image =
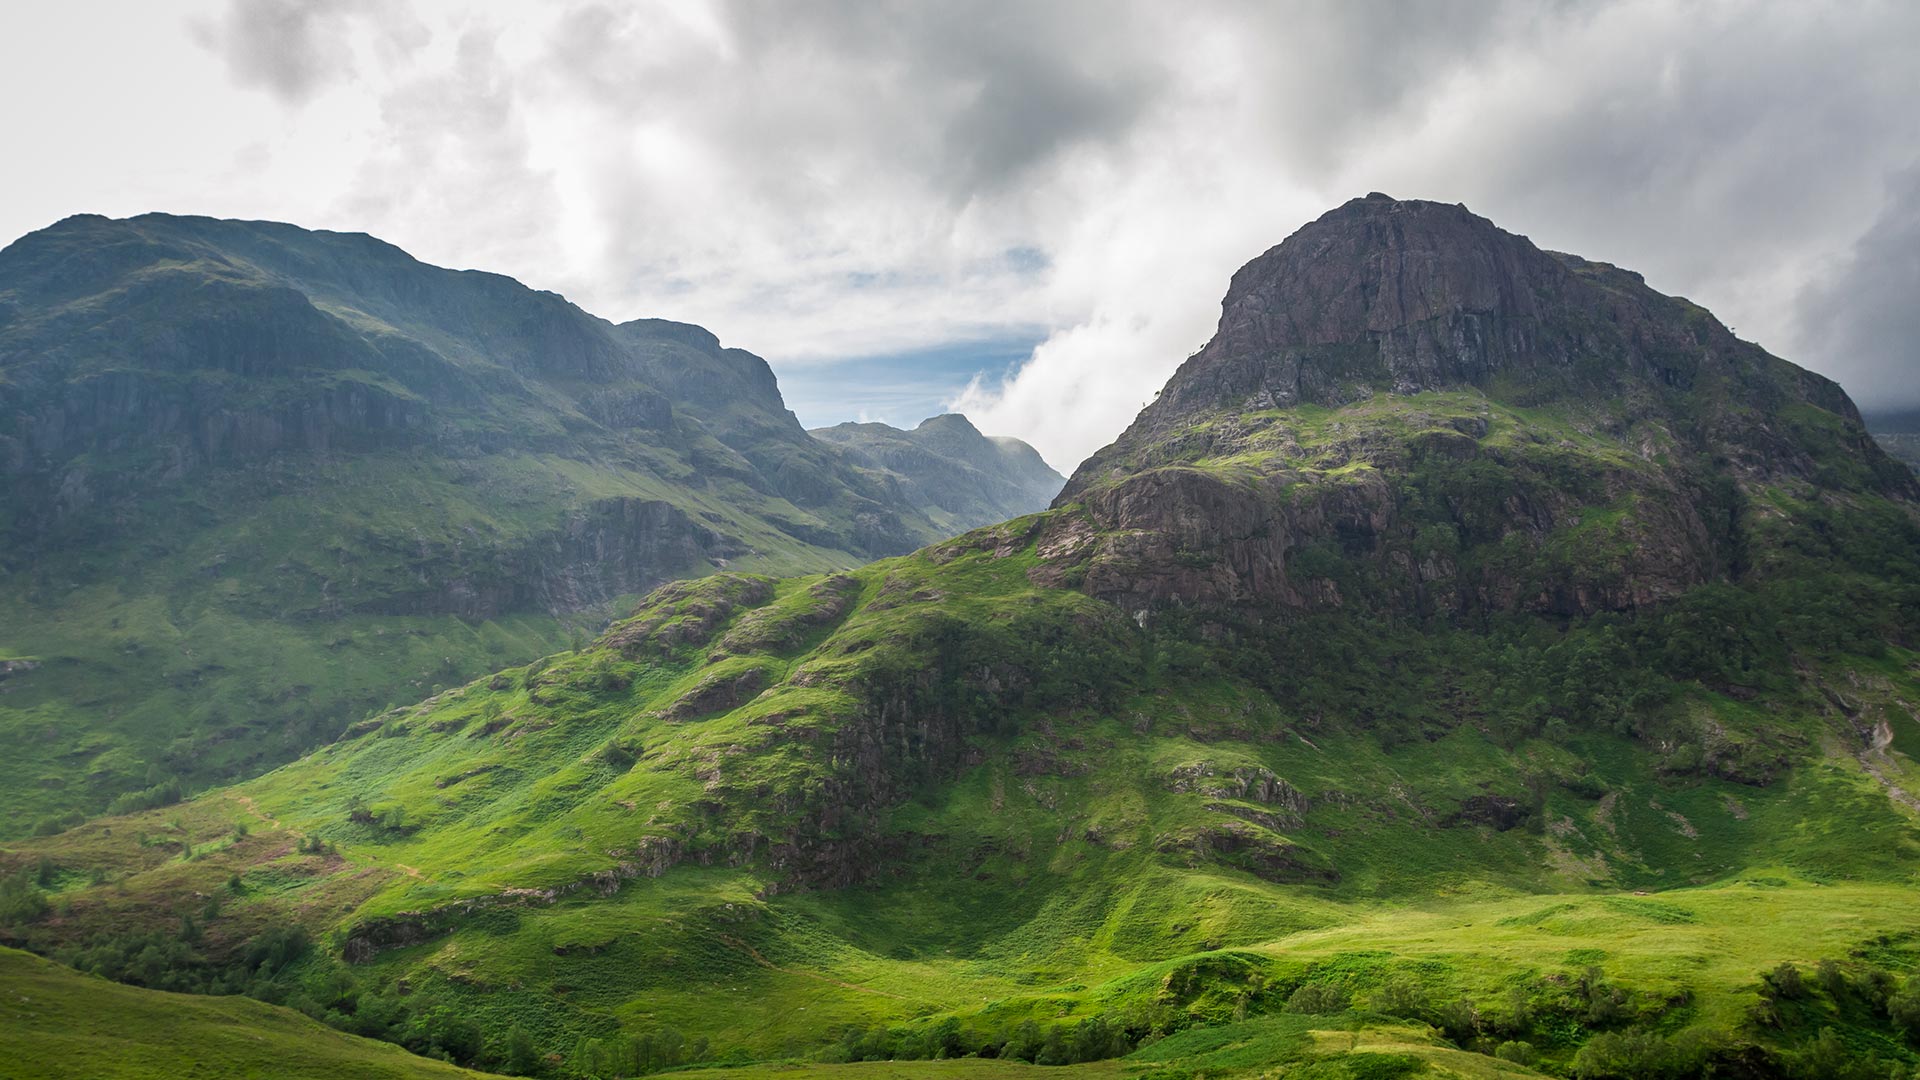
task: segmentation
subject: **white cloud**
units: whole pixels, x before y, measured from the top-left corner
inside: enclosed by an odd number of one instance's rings
[[[37,103],[10,136],[29,169],[9,173],[0,234],[14,235],[73,212],[195,211],[373,232],[432,262],[506,272],[615,319],[654,315],[693,321],[769,358],[798,398],[831,403],[834,361],[1023,336],[1045,339],[1004,383],[995,373],[958,396],[982,430],[1025,436],[1063,469],[1111,437],[1211,330],[1230,273],[1324,209],[1369,190],[1460,202],[1544,244],[1642,269],[1654,285],[1707,303],[1748,336],[1854,381],[1879,378],[1894,362],[1878,309],[1834,303],[1816,282],[1878,259],[1868,231],[1900,188],[1885,181],[1920,160],[1920,66],[1910,63],[1920,7],[1763,0],[1700,3],[1332,2],[1290,4],[1101,2],[935,4],[653,0],[554,7],[489,0],[182,0],[181,6],[79,0],[24,9],[0,37],[0,93]]]

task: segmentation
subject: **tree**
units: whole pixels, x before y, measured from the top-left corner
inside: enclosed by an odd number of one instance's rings
[[[1049,1066],[1065,1065],[1074,1063],[1073,1053],[1059,1025],[1054,1025],[1047,1028],[1040,1048],[1034,1059],[1034,1064]]]
[[[535,1074],[540,1062],[540,1057],[529,1034],[517,1024],[508,1032],[504,1057],[506,1071],[513,1075],[527,1076]]]
[[[1510,1041],[1499,1043],[1495,1051],[1495,1056],[1500,1059],[1524,1066],[1532,1066],[1537,1060],[1537,1052],[1531,1043],[1524,1041]]]
[[[1805,995],[1805,984],[1800,972],[1794,964],[1783,961],[1764,977],[1774,997],[1789,1000],[1799,999]]]
[[[942,1019],[934,1028],[931,1035],[935,1056],[941,1058],[956,1058],[965,1056],[966,1049],[957,1018],[949,1016]]]
[[[1920,1041],[1920,977],[1909,977],[1899,990],[1888,997],[1886,1005],[1888,1014],[1895,1026],[1905,1033],[1911,1040]]]
[[[1424,990],[1416,980],[1406,975],[1394,976],[1374,997],[1374,1008],[1383,1014],[1409,1019],[1424,1019],[1429,1011],[1428,1001]]]
[[[1016,1027],[1003,1048],[1001,1056],[1005,1058],[1034,1062],[1042,1049],[1043,1037],[1039,1027],[1032,1019],[1024,1021]]]
[[[1310,984],[1298,987],[1288,999],[1286,1010],[1291,1013],[1302,1014],[1329,1014],[1343,1012],[1350,1006],[1350,996],[1344,988],[1330,984]]]

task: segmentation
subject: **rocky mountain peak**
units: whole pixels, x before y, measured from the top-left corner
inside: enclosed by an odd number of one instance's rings
[[[1213,420],[1305,405],[1340,408],[1384,394],[1406,396],[1435,391],[1465,391],[1513,405],[1560,404],[1589,411],[1607,401],[1617,430],[1645,420],[1751,470],[1807,474],[1811,457],[1767,417],[1800,403],[1831,414],[1846,428],[1850,445],[1867,442],[1857,410],[1838,385],[1739,339],[1704,308],[1649,288],[1639,273],[1545,249],[1456,204],[1396,199],[1376,192],[1332,209],[1241,268],[1232,278],[1215,336],[1185,362],[1121,438],[1083,464],[1060,498],[1065,502],[1096,480],[1156,458],[1149,450]]]
[[[1232,279],[1215,337],[1170,382],[1163,396],[1168,411],[1182,413],[1251,399],[1262,405],[1343,404],[1379,388],[1403,393],[1485,381],[1501,370],[1536,361],[1540,322],[1583,292],[1574,272],[1558,258],[1459,205],[1396,199],[1376,193],[1331,210],[1243,267]]]
[[[1700,306],[1653,291],[1637,273],[1544,249],[1458,206],[1373,195],[1350,201],[1313,221],[1233,275],[1215,337],[1186,361],[1119,439],[1081,464],[1054,505],[1080,504],[1108,539],[1083,578],[1091,592],[1140,611],[1158,605],[1219,605],[1309,610],[1366,602],[1393,611],[1527,610],[1579,614],[1657,605],[1707,581],[1739,578],[1761,559],[1756,505],[1850,497],[1920,502],[1920,485],[1873,442],[1841,387],[1739,338]],[[1370,570],[1343,583],[1319,571],[1331,554],[1372,561]]]

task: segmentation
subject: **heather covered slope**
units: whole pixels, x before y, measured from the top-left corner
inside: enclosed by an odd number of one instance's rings
[[[127,220],[77,216],[0,250],[0,662],[13,662],[0,687],[0,733],[15,750],[0,767],[0,836],[146,788],[145,801],[279,761],[365,713],[561,647],[658,582],[727,565],[792,573],[854,564],[947,535],[893,491],[808,435],[785,408],[767,364],[696,327],[650,319],[615,326],[503,276],[428,267],[378,239],[263,223],[148,215]]]
[[[184,803],[7,846],[4,923],[13,939],[94,971],[280,995],[347,1029],[406,1041],[413,1009],[457,1008],[498,1039],[516,1026],[561,1058],[554,1075],[599,1075],[700,1059],[924,1057],[965,1052],[1053,1062],[1120,1057],[1120,1075],[1286,1075],[1869,1076],[1920,1064],[1920,909],[1909,902],[1920,865],[1920,538],[1911,479],[1871,446],[1843,394],[1719,333],[1682,303],[1638,294],[1575,320],[1582,278],[1479,219],[1447,217],[1442,246],[1406,266],[1481,266],[1453,249],[1481,244],[1546,283],[1479,294],[1452,269],[1418,282],[1420,325],[1356,314],[1344,341],[1462,341],[1476,320],[1507,327],[1501,354],[1450,353],[1427,382],[1358,382],[1322,401],[1248,399],[1246,388],[1288,361],[1281,329],[1245,332],[1279,351],[1236,352],[1233,293],[1212,369],[1191,364],[1124,439],[1084,468],[1060,506],[845,572],[785,579],[736,572],[661,587],[595,641],[369,718],[331,746],[258,779]],[[1294,251],[1340,254],[1368,297],[1397,255],[1393,216],[1457,210],[1365,200],[1335,235]],[[318,947],[264,981],[232,960],[287,923],[307,928]],[[1643,341],[1676,342],[1661,368],[1634,366]],[[1247,293],[1287,310],[1297,283]],[[1692,390],[1659,375],[1693,366]]]
[[[960,532],[1046,509],[1065,482],[1031,446],[1015,438],[983,436],[963,415],[948,414],[929,418],[913,429],[904,431],[882,423],[847,423],[811,431],[812,436],[846,450],[853,459],[898,484],[904,498],[931,518]]]

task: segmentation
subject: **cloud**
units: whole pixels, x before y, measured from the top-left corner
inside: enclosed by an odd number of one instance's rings
[[[1796,297],[1823,273],[1837,241],[1856,235],[1888,206],[1877,178],[1920,155],[1920,129],[1910,104],[1920,87],[1906,44],[1920,35],[1920,9],[1902,5],[1827,6],[1784,3],[1671,4],[1624,2],[1533,9],[1479,4],[1464,12],[1392,7],[1405,18],[1433,17],[1433,26],[1383,24],[1379,4],[1317,11],[1305,35],[1284,32],[1297,11],[1281,9],[1212,58],[1217,76],[1236,88],[1206,114],[1207,138],[1184,150],[1205,204],[1190,207],[1176,184],[1107,198],[1138,198],[1141,212],[1180,222],[1176,232],[1135,223],[1101,249],[1100,288],[1079,320],[1059,330],[1005,384],[973,387],[955,402],[985,428],[1030,434],[1053,459],[1075,460],[1111,437],[1209,331],[1231,270],[1326,208],[1365,191],[1460,202],[1543,245],[1633,266],[1657,287],[1702,301],[1752,339],[1829,372],[1863,393],[1920,382],[1894,353],[1896,304],[1837,315],[1880,344],[1845,359],[1795,331]],[[1855,258],[1881,274],[1901,253],[1894,242]],[[1152,168],[1129,170],[1151,186]]]
[[[694,321],[768,358],[813,423],[837,407],[919,411],[948,395],[986,431],[1024,436],[1063,469],[1111,438],[1211,332],[1231,272],[1331,206],[1370,190],[1463,203],[1539,243],[1636,268],[1656,286],[1708,305],[1744,334],[1877,396],[1902,386],[1900,304],[1868,300],[1898,265],[1897,243],[1920,154],[1920,72],[1907,45],[1920,36],[1920,5],[1721,0],[1679,6],[1660,0],[1304,0],[1279,6],[1227,0],[839,4],[828,0],[627,0],[540,6],[501,0],[180,0],[202,8],[175,40],[151,30],[152,4],[126,8],[145,22],[140,48],[97,70],[128,68],[143,116],[194,117],[194,129],[137,142],[145,169],[115,181],[116,206],[178,208],[374,232],[433,262],[503,271],[616,320],[651,315]],[[39,166],[0,211],[0,225],[99,208],[99,160],[46,150],[127,110],[86,96],[90,74],[23,122]],[[81,40],[108,0],[74,0],[93,14],[44,4],[33,41]],[[0,41],[0,90],[22,98],[59,71]],[[996,348],[973,372],[954,367],[968,342],[1036,342],[1015,364]],[[940,365],[880,379],[881,366],[936,355]],[[156,125],[123,123],[121,143]]]
[[[1920,202],[1920,169],[1918,165],[1894,175],[1888,183],[1888,199],[1877,217],[1833,270],[1802,291],[1797,308],[1799,338],[1806,357],[1848,389],[1863,411],[1870,413],[1920,409]]]
[[[227,10],[217,22],[201,21],[195,24],[196,37],[224,58],[235,81],[243,86],[263,88],[289,104],[303,104],[329,83],[352,76],[353,53],[347,34],[349,19],[371,11],[371,0],[230,0]]]

